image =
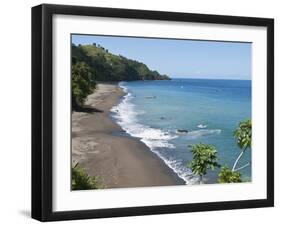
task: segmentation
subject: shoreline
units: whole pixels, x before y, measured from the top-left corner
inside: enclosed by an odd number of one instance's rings
[[[116,83],[99,83],[97,89],[93,94],[89,95],[83,111],[78,112],[76,111],[72,112],[72,166],[79,162],[80,167],[83,167],[90,176],[96,176],[100,177],[103,184],[108,188],[120,188],[137,187],[158,186],[177,185],[186,184],[183,180],[139,139],[134,137],[121,135],[126,133],[114,120],[111,116],[110,111],[112,107],[117,105],[122,97],[126,94],[120,86]]]

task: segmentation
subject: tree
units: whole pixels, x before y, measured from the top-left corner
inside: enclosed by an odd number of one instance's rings
[[[222,167],[222,168],[219,174],[218,175],[218,182],[221,183],[237,183],[242,182],[241,175],[241,173],[237,172],[233,172],[230,168],[226,167]]]
[[[89,94],[90,94],[94,91],[96,84],[95,80],[94,75],[89,67],[86,63],[82,62],[78,62],[72,65],[72,105],[74,109],[84,104],[84,102]]]
[[[251,148],[252,129],[252,125],[251,120],[246,120],[239,123],[239,127],[234,131],[234,135],[236,139],[238,147],[242,150],[241,151],[236,160],[232,168],[233,173],[234,172],[242,169],[250,165],[250,163],[248,163],[245,165],[237,169],[236,167],[239,161],[240,160],[247,149]]]
[[[240,171],[239,173],[238,171],[250,165],[250,163],[248,163],[241,167],[237,168],[236,168],[239,161],[242,157],[246,150],[251,148],[252,129],[252,125],[251,120],[246,120],[241,122],[240,122],[238,127],[234,132],[234,136],[236,139],[237,144],[241,151],[234,163],[233,167],[231,169],[227,167],[223,167],[218,175],[218,182],[221,183],[233,183],[242,182],[241,175]]]
[[[191,147],[191,151],[193,155],[193,159],[192,160],[188,165],[191,169],[194,174],[199,175],[199,181],[201,185],[203,178],[203,176],[208,173],[207,172],[208,169],[214,170],[216,167],[220,167],[219,163],[218,165],[217,151],[215,147],[210,145],[199,143],[201,144],[192,145]]]

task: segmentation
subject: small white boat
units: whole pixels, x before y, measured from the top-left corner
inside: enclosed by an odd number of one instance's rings
[[[203,128],[207,128],[207,125],[201,124],[200,123],[197,127],[202,129]]]

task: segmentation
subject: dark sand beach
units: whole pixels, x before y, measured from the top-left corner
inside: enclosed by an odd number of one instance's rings
[[[92,94],[88,96],[84,110],[78,112],[74,111],[72,114],[72,165],[75,165],[78,161],[80,166],[84,168],[89,175],[101,177],[103,184],[108,188],[117,188],[155,186],[161,186],[185,184],[183,180],[178,177],[172,170],[143,143],[138,139],[127,136],[117,135],[124,133],[121,127],[114,122],[110,116],[110,109],[119,102],[120,98],[125,94],[122,89],[115,84],[99,84],[97,90]]]

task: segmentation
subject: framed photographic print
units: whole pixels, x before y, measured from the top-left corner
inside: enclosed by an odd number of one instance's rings
[[[246,208],[269,207],[274,205],[274,25],[273,19],[152,11],[43,4],[32,8],[32,217],[41,221],[47,221],[186,212]]]

